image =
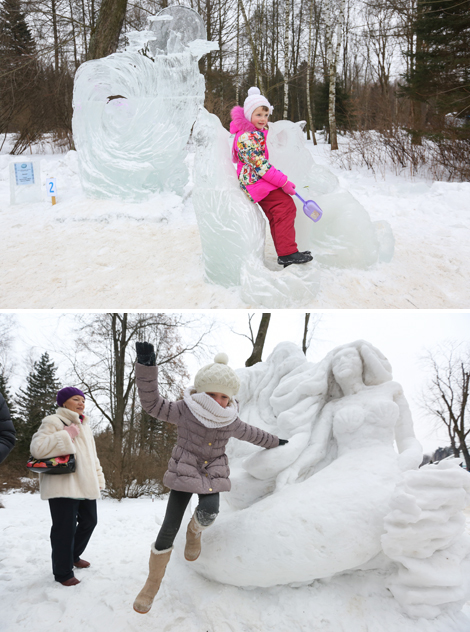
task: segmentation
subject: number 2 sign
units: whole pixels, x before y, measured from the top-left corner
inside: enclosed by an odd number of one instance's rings
[[[46,181],[46,185],[47,193],[51,198],[52,204],[53,206],[56,202],[56,182],[55,178],[51,178]]]

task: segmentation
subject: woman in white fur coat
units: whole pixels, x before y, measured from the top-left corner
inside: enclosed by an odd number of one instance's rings
[[[55,580],[66,586],[72,586],[81,582],[74,576],[73,568],[87,568],[91,564],[80,558],[88,543],[97,522],[96,499],[100,498],[100,491],[105,488],[105,480],[97,454],[93,435],[84,412],[85,406],[85,397],[82,391],[74,387],[65,387],[57,393],[58,408],[55,414],[45,417],[39,429],[33,436],[31,444],[31,453],[34,458],[43,459],[75,453],[76,459],[76,469],[74,473],[58,475],[39,474],[41,498],[49,501],[52,520],[51,536],[53,573]]]

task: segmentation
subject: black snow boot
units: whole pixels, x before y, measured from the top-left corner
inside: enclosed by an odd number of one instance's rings
[[[296,252],[289,255],[283,256],[278,257],[277,261],[279,265],[286,267],[292,264],[301,264],[306,263],[313,260],[313,258],[309,251],[303,252]]]

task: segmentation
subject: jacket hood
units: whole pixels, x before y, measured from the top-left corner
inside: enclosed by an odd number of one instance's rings
[[[240,106],[236,106],[231,110],[231,114],[232,120],[230,126],[230,133],[236,134],[240,132],[243,133],[251,131],[257,131],[257,129],[254,124],[253,124],[245,118],[244,113],[244,108]]]

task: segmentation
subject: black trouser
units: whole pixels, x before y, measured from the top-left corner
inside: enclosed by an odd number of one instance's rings
[[[175,538],[180,528],[184,513],[191,499],[192,493],[171,490],[163,523],[157,537],[155,544],[155,548],[160,551],[168,549],[172,546]],[[198,520],[201,525],[206,526],[210,525],[215,519],[219,511],[219,493],[214,493],[210,494],[199,494],[199,502],[195,512]]]
[[[62,582],[74,577],[73,563],[77,561],[85,549],[97,523],[97,513],[96,500],[84,500],[68,498],[56,498],[48,500],[52,519],[52,526],[50,536],[52,548],[52,564],[55,581]]]

